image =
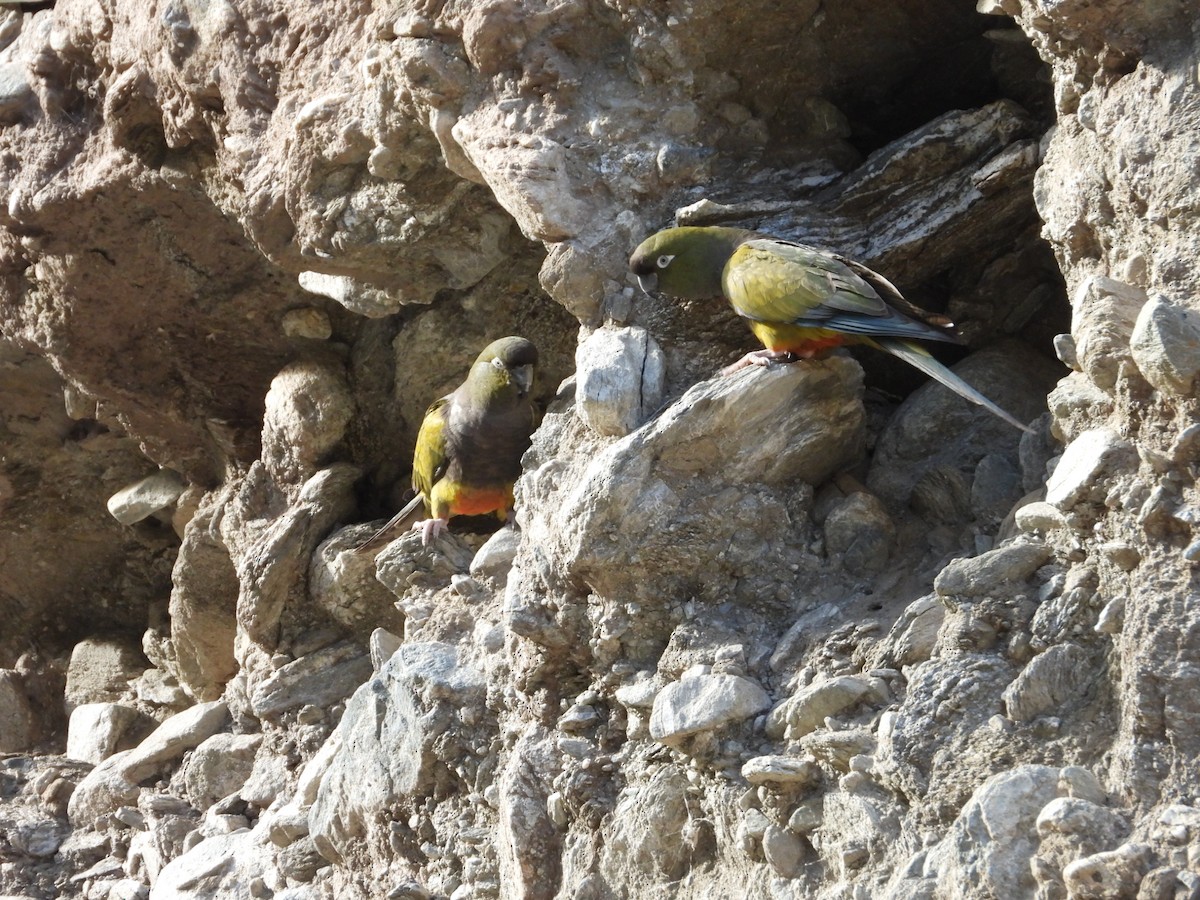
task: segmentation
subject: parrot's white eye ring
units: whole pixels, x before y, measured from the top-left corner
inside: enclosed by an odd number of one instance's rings
[[[656,260],[656,264],[659,269],[664,269],[668,267],[675,257],[672,255],[663,254]]]
[[[491,365],[498,369],[505,369],[505,364],[501,358],[496,357],[491,360]]]

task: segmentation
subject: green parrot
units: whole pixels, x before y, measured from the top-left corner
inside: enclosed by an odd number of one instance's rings
[[[419,430],[414,453],[412,483],[416,496],[378,531],[355,549],[362,552],[386,543],[395,532],[413,523],[413,529],[421,531],[423,545],[427,545],[445,529],[451,516],[495,513],[503,522],[513,505],[513,486],[521,472],[521,459],[529,444],[539,416],[530,395],[538,356],[535,346],[523,337],[509,336],[492,342],[479,354],[463,383],[448,395],[435,401],[427,410]],[[416,522],[422,511],[427,518]]]
[[[630,267],[645,292],[659,291],[682,298],[695,300],[723,295],[765,346],[723,370],[723,375],[747,366],[815,357],[844,344],[864,344],[891,353],[929,375],[965,399],[982,406],[1023,432],[1030,429],[946,368],[912,339],[961,343],[948,320],[925,311],[908,302],[890,282],[863,265],[819,249],[742,229],[723,227],[675,227],[658,232],[641,243],[631,255]]]

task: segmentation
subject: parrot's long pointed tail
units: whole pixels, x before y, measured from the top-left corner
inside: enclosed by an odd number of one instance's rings
[[[424,511],[424,497],[423,493],[419,493],[411,500],[382,527],[352,550],[357,553],[372,550],[388,542],[393,536],[409,529]]]
[[[880,348],[907,362],[925,373],[962,397],[985,408],[1008,423],[1026,433],[1032,430],[974,388],[940,363],[922,347],[906,340],[876,336],[873,341]]]

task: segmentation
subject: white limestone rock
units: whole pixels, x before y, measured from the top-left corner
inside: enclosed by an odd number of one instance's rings
[[[166,720],[134,749],[116,753],[99,764],[79,783],[68,804],[68,816],[73,825],[88,827],[99,817],[136,801],[139,783],[157,773],[163,764],[177,759],[220,729],[228,719],[228,707],[222,700],[197,705]]]
[[[122,525],[132,525],[145,519],[157,512],[172,507],[188,485],[178,473],[168,469],[161,470],[127,486],[111,496],[107,503],[108,512]]]
[[[1111,392],[1117,380],[1122,362],[1129,359],[1129,339],[1140,310],[1146,301],[1146,293],[1139,288],[1105,276],[1092,276],[1081,283],[1072,298],[1073,311],[1071,333],[1074,340],[1076,358],[1081,369],[1095,385],[1107,392]]]
[[[262,742],[262,734],[233,734],[223,733],[210,736],[192,751],[182,768],[182,778],[193,807],[203,812],[219,800],[235,793],[245,784],[254,768],[255,755]]]
[[[88,762],[97,765],[114,753],[127,730],[137,717],[137,711],[131,707],[113,703],[90,703],[77,706],[71,713],[68,726],[66,755],[70,758]]]
[[[712,731],[753,716],[770,705],[770,699],[765,690],[755,682],[742,676],[718,674],[709,674],[681,680],[668,685],[656,695],[650,720],[650,733],[652,738],[667,745],[673,745],[698,732]]]
[[[1046,502],[1063,512],[1067,512],[1079,503],[1089,498],[1094,489],[1100,486],[1102,475],[1132,455],[1132,446],[1108,428],[1101,427],[1088,430],[1077,436],[1065,449],[1046,486]]]
[[[321,778],[309,814],[310,829],[320,853],[333,862],[341,860],[353,842],[378,827],[376,810],[431,785],[445,766],[455,764],[468,745],[475,731],[462,724],[466,718],[478,719],[484,699],[484,678],[477,670],[459,663],[456,649],[448,644],[430,643],[403,644],[376,674],[351,696],[335,734],[340,735],[340,747],[328,752],[328,769]],[[369,674],[370,662],[363,656]]]
[[[370,656],[354,641],[340,641],[286,663],[255,685],[249,700],[257,716],[273,718],[288,710],[310,705],[323,708],[346,699],[370,676],[372,669]]]
[[[607,326],[595,330],[578,345],[576,352],[576,408],[583,421],[595,431],[603,435],[622,437],[642,424],[662,404],[665,375],[665,358],[656,341],[644,328],[632,326],[616,328]]]
[[[1052,557],[1052,550],[1042,543],[1011,543],[975,557],[954,559],[935,577],[934,586],[937,594],[944,597],[976,597],[985,595],[994,588],[1008,583],[1024,581]]]
[[[307,361],[290,364],[276,375],[266,396],[262,436],[262,458],[270,473],[279,481],[299,483],[312,476],[342,440],[346,429],[356,412],[355,402],[343,374],[328,366]]]
[[[1196,377],[1200,370],[1200,316],[1194,311],[1172,303],[1162,296],[1154,296],[1140,310],[1129,342],[1134,361],[1145,378],[1159,391],[1179,397],[1193,397]]]
[[[867,678],[855,675],[845,675],[817,682],[801,689],[777,706],[772,711],[767,721],[767,735],[776,739],[786,736],[788,740],[796,740],[823,726],[826,718],[837,715],[860,702],[872,692],[872,686]]]
[[[821,775],[819,768],[812,759],[779,755],[756,756],[744,763],[741,770],[742,777],[752,785],[772,783],[800,787],[818,782]]]
[[[1009,719],[1026,722],[1039,716],[1069,710],[1099,674],[1086,651],[1077,644],[1058,644],[1035,656],[1005,691],[1003,697]]]
[[[1029,865],[1039,842],[1035,825],[1038,814],[1056,794],[1059,770],[1051,767],[1027,765],[992,776],[977,789],[958,815],[946,836],[928,852],[924,864],[924,876],[935,879],[937,896],[949,900],[966,900],[980,896],[1011,897],[1032,896],[1036,886]]]

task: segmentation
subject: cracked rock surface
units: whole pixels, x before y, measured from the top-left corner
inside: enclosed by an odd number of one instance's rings
[[[0,7],[0,895],[30,898],[556,898],[1187,898],[1200,891],[1200,451],[1197,172],[1199,38],[1186,4],[902,1],[890,4],[696,0],[403,0],[307,8],[286,0],[60,0]],[[965,345],[937,351],[956,372],[1032,426],[1025,436],[894,359],[867,349],[718,377],[754,340],[722,300],[680,302],[635,291],[626,258],[644,236],[671,223],[739,225],[829,248],[878,269],[916,303],[954,320]],[[541,350],[536,400],[543,414],[516,486],[516,520],[459,519],[428,547],[408,533],[373,555],[353,550],[406,500],[414,440],[426,405],[455,387],[482,346],[505,333],[528,336]]]

